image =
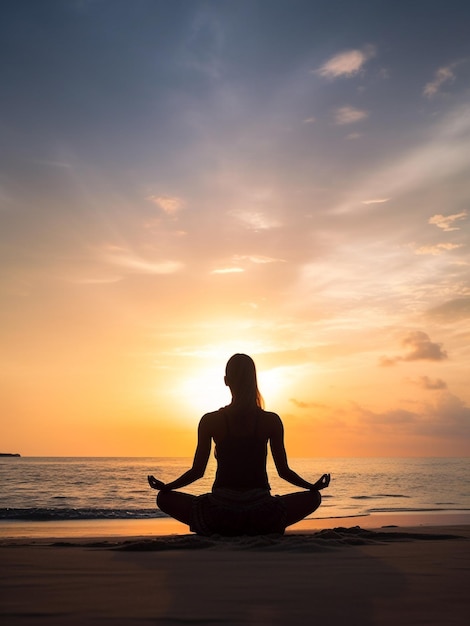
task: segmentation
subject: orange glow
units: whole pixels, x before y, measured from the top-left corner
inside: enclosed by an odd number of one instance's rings
[[[230,402],[230,393],[223,380],[226,361],[238,351],[253,356],[267,409],[281,414],[290,456],[470,455],[470,299],[469,178],[470,130],[468,39],[464,30],[470,8],[423,12],[404,30],[404,10],[399,2],[381,3],[381,12],[345,2],[336,13],[328,3],[301,1],[302,10],[292,11],[290,2],[204,2],[122,2],[76,2],[48,3],[47,10],[25,11],[22,2],[7,2],[2,14],[9,78],[1,109],[3,165],[0,182],[0,451],[29,455],[192,456],[199,417]],[[419,40],[419,52],[409,64],[406,51],[414,51]],[[439,32],[439,45],[428,35]]]
[[[123,333],[116,319],[112,327],[103,323],[88,330],[96,336],[96,341],[83,342],[84,329],[74,338],[66,325],[44,334],[44,328],[37,329],[35,350],[27,351],[27,343],[21,356],[27,367],[28,393],[24,393],[24,369],[14,362],[17,345],[9,345],[11,360],[7,375],[8,385],[2,390],[4,413],[15,418],[4,421],[2,446],[25,455],[140,456],[191,456],[196,442],[196,427],[203,413],[217,409],[230,401],[230,393],[223,380],[226,359],[235,351],[236,342],[200,343],[197,336],[183,349],[169,345],[160,351],[131,332]],[[451,435],[431,436],[440,411],[458,411],[458,400],[445,388],[433,392],[431,405],[428,392],[419,388],[420,379],[413,362],[390,368],[377,367],[379,352],[365,359],[340,342],[326,353],[321,345],[317,350],[317,362],[302,350],[275,350],[267,343],[263,352],[260,340],[240,342],[240,351],[251,352],[258,366],[259,385],[268,409],[279,413],[285,424],[287,449],[292,456],[379,456],[465,454],[465,440],[459,443]],[[213,326],[213,335],[229,333],[233,320],[225,326],[219,322]],[[205,328],[201,335],[206,337],[211,333]],[[425,380],[430,387],[434,377]]]

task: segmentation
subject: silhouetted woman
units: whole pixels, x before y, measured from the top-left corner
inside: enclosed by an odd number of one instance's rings
[[[201,535],[219,534],[224,536],[251,535],[270,533],[283,533],[286,527],[302,519],[317,509],[321,502],[320,490],[329,486],[330,474],[325,474],[314,484],[303,479],[289,467],[284,444],[283,423],[277,414],[263,410],[263,400],[258,389],[255,364],[249,356],[235,353],[229,360],[226,367],[225,384],[229,386],[232,396],[231,404],[214,412],[208,413],[201,418],[198,429],[198,441],[192,468],[175,480],[166,484],[152,476],[148,476],[149,486],[158,490],[157,503],[161,510],[176,519],[190,526],[191,530]],[[217,469],[212,492],[198,496],[174,491],[195,481],[204,475],[211,449],[212,440],[214,440]],[[266,469],[267,447],[268,441],[278,474],[286,481],[305,490],[282,496],[271,496]]]

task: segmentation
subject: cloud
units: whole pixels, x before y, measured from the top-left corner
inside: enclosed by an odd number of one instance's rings
[[[470,442],[470,409],[465,401],[443,389],[438,389],[435,393],[428,395],[426,402],[414,402],[412,411],[400,405],[384,410],[375,410],[355,402],[349,403],[347,407],[327,407],[327,410],[315,416],[314,422],[316,430],[320,427],[327,429],[335,428],[338,422],[343,432],[354,437],[358,435],[362,438],[374,436],[376,441],[380,442],[384,451],[394,449],[403,453],[404,437],[418,438],[423,444],[432,445],[429,449],[433,451],[446,449],[455,451],[457,442],[459,451],[463,457],[468,454],[468,446]],[[308,415],[308,421],[312,424],[312,417]],[[443,442],[448,441],[444,449]],[[415,438],[414,445],[419,445]],[[449,447],[450,440],[453,444]]]
[[[406,361],[423,360],[441,361],[447,358],[447,353],[441,348],[442,344],[432,342],[427,334],[422,331],[412,331],[402,341],[403,346],[408,350],[408,354],[402,358]]]
[[[325,405],[320,403],[312,402],[308,402],[300,401],[294,398],[290,398],[289,401],[299,408],[303,409],[312,408],[324,408],[327,406]]]
[[[316,118],[312,116],[312,117],[307,118],[303,120],[303,123],[306,124],[311,124],[315,122],[316,120]]]
[[[261,255],[235,255],[233,260],[237,262],[240,261],[248,261],[257,264],[267,264],[279,262],[285,262],[285,259],[277,258],[270,257]]]
[[[345,125],[355,123],[364,119],[368,117],[368,112],[363,110],[357,109],[350,106],[344,106],[336,109],[335,114],[335,123],[338,125]]]
[[[149,261],[141,257],[126,249],[112,246],[110,246],[104,256],[105,261],[115,266],[123,268],[129,273],[162,275],[174,273],[181,269],[182,263],[170,260],[154,261]]]
[[[416,420],[417,414],[404,409],[393,409],[388,411],[377,413],[368,410],[362,409],[362,413],[360,418],[360,422],[372,424],[390,424],[392,425],[413,423]]]
[[[362,204],[368,205],[373,204],[380,204],[388,202],[391,199],[389,198],[377,198],[379,199],[374,199],[362,201]]]
[[[321,67],[313,72],[323,77],[333,79],[340,77],[351,77],[359,73],[366,62],[376,54],[376,49],[372,46],[366,46],[363,50],[353,49],[342,52],[334,56],[324,63]]]
[[[437,396],[434,402],[422,404],[416,411],[410,411],[400,408],[379,412],[375,412],[360,406],[355,406],[356,417],[360,423],[369,425],[379,431],[389,431],[395,434],[402,434],[415,435],[423,437],[458,438],[470,436],[470,408],[458,397],[446,391],[442,391]]]
[[[430,309],[427,314],[430,317],[442,322],[451,321],[457,321],[457,320],[470,318],[470,296],[450,300],[440,305]]]
[[[467,211],[462,211],[462,212],[446,216],[439,214],[432,216],[428,221],[429,224],[435,225],[445,231],[448,232],[456,230],[460,230],[460,228],[452,225],[455,221],[466,219],[467,215]]]
[[[391,357],[381,356],[379,359],[379,365],[382,367],[389,367],[394,366],[399,358],[395,357]]]
[[[440,255],[444,252],[456,249],[463,247],[463,244],[443,243],[439,243],[434,245],[422,246],[415,249],[415,254],[420,255],[432,255],[436,256]]]
[[[436,379],[431,379],[427,376],[420,376],[417,380],[413,382],[420,387],[427,390],[441,390],[447,388],[447,384],[443,380],[438,378]]]
[[[262,212],[256,211],[251,212],[247,211],[243,211],[234,213],[234,216],[242,222],[247,228],[255,230],[268,230],[274,228],[278,228],[282,226],[281,222],[269,216]]]
[[[367,169],[364,178],[358,181],[355,188],[351,188],[350,199],[343,201],[336,207],[335,212],[339,214],[358,210],[357,198],[372,197],[395,197],[425,188],[447,178],[456,176],[467,171],[470,146],[470,105],[458,106],[430,128],[427,140],[411,149],[396,156],[386,166]]]
[[[159,196],[151,195],[146,198],[169,215],[173,215],[183,208],[184,204],[183,200],[176,196]]]
[[[422,331],[412,331],[405,336],[402,343],[406,351],[405,355],[394,357],[381,357],[380,364],[383,367],[394,365],[398,362],[403,361],[407,362],[420,360],[435,361],[441,361],[448,358],[447,352],[441,348],[443,344],[432,342],[427,334]]]
[[[435,404],[427,407],[426,416],[428,419],[425,420],[421,427],[425,434],[437,436],[470,436],[470,408],[458,397],[450,393],[443,393],[439,395]]]
[[[260,255],[235,255],[228,261],[223,262],[227,262],[227,266],[220,267],[215,269],[210,272],[212,274],[227,274],[242,273],[246,271],[246,264],[251,263],[257,265],[262,265],[281,262],[285,262],[285,259],[276,258]],[[231,262],[234,265],[230,265]]]
[[[455,75],[452,69],[456,66],[456,62],[447,66],[440,68],[435,72],[434,79],[426,84],[423,90],[423,95],[429,98],[434,97],[439,91],[442,86],[446,83],[453,82],[455,79]]]
[[[237,273],[241,273],[245,271],[243,268],[237,267],[227,267],[229,268],[224,268],[216,269],[211,271],[211,274],[224,274]]]

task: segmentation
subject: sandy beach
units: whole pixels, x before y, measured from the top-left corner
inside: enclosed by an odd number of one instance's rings
[[[227,539],[198,537],[187,532],[184,526],[170,521],[160,526],[158,535],[145,533],[116,536],[110,534],[34,537],[3,536],[0,542],[0,620],[5,626],[106,624],[121,625],[174,624],[275,625],[312,623],[362,625],[466,624],[469,614],[468,577],[470,566],[470,525],[459,523],[459,518],[441,516],[440,526],[433,517],[402,516],[400,525],[390,523],[390,518],[361,519],[359,525],[310,520],[297,525],[284,536]]]

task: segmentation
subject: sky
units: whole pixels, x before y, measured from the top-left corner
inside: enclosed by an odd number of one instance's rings
[[[25,455],[132,456],[191,456],[201,415],[231,401],[223,380],[225,361],[236,351],[253,356],[267,408],[282,415],[289,455],[308,457],[371,456],[467,456],[470,452],[470,71],[469,2],[457,0],[382,1],[298,0],[5,0],[0,25],[1,92],[0,97],[0,451]]]

